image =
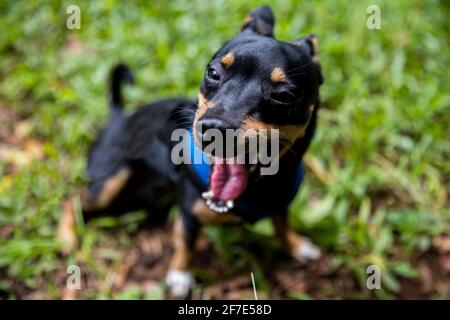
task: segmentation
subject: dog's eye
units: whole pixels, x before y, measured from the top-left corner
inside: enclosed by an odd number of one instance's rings
[[[271,95],[271,100],[275,101],[276,103],[287,104],[293,103],[297,98],[294,94],[289,91],[282,91],[280,92],[273,92]]]
[[[219,74],[214,68],[210,67],[207,70],[207,76],[210,80],[214,81],[218,81],[220,80],[220,76]]]

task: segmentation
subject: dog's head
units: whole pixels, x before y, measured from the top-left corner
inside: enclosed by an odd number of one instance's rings
[[[318,39],[314,34],[292,42],[279,41],[274,38],[273,31],[275,21],[272,10],[266,5],[251,12],[246,18],[240,32],[216,52],[206,67],[199,93],[199,102],[194,121],[193,130],[196,141],[205,151],[205,139],[211,128],[225,133],[227,129],[240,129],[245,133],[249,128],[253,131],[278,129],[279,137],[284,147],[289,147],[304,135],[305,131],[318,100],[319,88],[323,81],[318,55]],[[213,169],[210,181],[214,195],[223,200],[237,198],[245,187],[247,181],[236,177],[245,175],[245,168],[241,166],[226,166],[225,161],[220,161],[224,166],[221,170],[228,172],[228,178],[221,174],[216,177],[215,172],[219,170]],[[228,188],[224,186],[228,180],[242,181]],[[217,156],[213,167],[217,166]],[[221,183],[221,187],[213,187]]]

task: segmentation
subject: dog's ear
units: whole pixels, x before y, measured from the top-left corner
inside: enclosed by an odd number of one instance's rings
[[[314,34],[310,34],[310,35],[295,41],[291,43],[297,46],[304,48],[311,58],[314,63],[318,63],[319,61],[319,50],[318,39],[316,35]]]
[[[294,45],[304,49],[309,55],[310,56],[312,61],[316,66],[318,68],[319,76],[319,84],[323,84],[324,80],[319,62],[319,48],[318,39],[316,35],[312,34],[300,39],[293,42],[291,43],[294,44]]]
[[[268,6],[261,6],[248,14],[244,21],[244,23],[241,29],[242,32],[249,30],[264,36],[273,37],[273,31],[275,20],[272,9]]]

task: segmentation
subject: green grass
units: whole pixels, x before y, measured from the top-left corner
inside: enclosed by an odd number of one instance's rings
[[[328,250],[333,256],[333,266],[349,268],[365,288],[366,266],[375,263],[382,268],[383,290],[376,293],[381,297],[390,297],[400,289],[399,277],[417,277],[416,267],[410,263],[414,255],[430,248],[433,237],[449,232],[450,134],[449,46],[448,5],[445,1],[375,1],[381,8],[382,30],[366,29],[366,8],[374,1],[361,1],[350,4],[346,1],[271,1],[277,18],[276,37],[291,41],[313,31],[320,37],[321,61],[325,79],[321,94],[324,106],[320,112],[319,128],[306,162],[315,169],[309,172],[301,193],[292,205],[290,219],[294,227]],[[40,143],[45,157],[22,164],[16,158],[7,160],[0,158],[0,230],[13,225],[13,230],[0,239],[0,268],[5,276],[0,282],[0,288],[9,291],[19,285],[27,288],[46,287],[45,297],[58,297],[59,286],[49,280],[52,273],[75,261],[84,262],[101,280],[109,268],[92,257],[92,251],[99,247],[112,248],[131,242],[125,231],[136,228],[136,219],[110,220],[125,226],[114,238],[102,228],[86,228],[80,223],[81,247],[76,253],[61,259],[61,247],[55,239],[55,231],[61,211],[62,200],[70,198],[84,183],[85,157],[88,146],[107,119],[106,84],[109,69],[119,61],[127,62],[135,72],[137,85],[126,89],[128,105],[133,106],[161,97],[174,95],[195,97],[205,64],[222,43],[235,34],[247,12],[263,2],[256,1],[137,1],[135,6],[119,1],[78,1],[81,8],[81,30],[70,31],[65,26],[65,9],[72,1],[20,1],[0,2],[0,19],[5,30],[0,33],[0,109],[13,109],[20,115],[22,132]],[[266,282],[257,258],[242,245],[227,232],[213,228],[208,232],[222,257],[250,265],[256,270],[258,283]],[[99,288],[83,293],[86,298],[154,298],[162,295],[145,296],[135,286],[118,296]],[[254,231],[270,235],[271,228],[263,221]],[[120,265],[120,258],[112,256],[113,265]],[[8,170],[11,164],[19,165],[19,170]],[[369,296],[367,290],[361,289],[363,296]],[[1,119],[2,127],[9,119]]]

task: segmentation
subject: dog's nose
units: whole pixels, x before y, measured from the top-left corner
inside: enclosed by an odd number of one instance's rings
[[[217,129],[224,136],[228,127],[225,121],[219,119],[209,118],[207,119],[200,120],[198,124],[199,128],[199,132],[202,136],[203,138],[207,138],[208,135],[215,135],[216,135]],[[215,131],[211,130],[209,134],[207,133],[209,132],[207,131],[211,129],[216,129]]]
[[[223,158],[232,156],[235,149],[235,142],[237,138],[235,137],[234,132],[235,128],[229,123],[227,121],[215,118],[205,118],[196,123],[197,141],[200,143],[202,148],[205,149],[208,145],[213,149],[208,151],[211,152],[211,155]],[[215,143],[215,146],[210,144]]]

